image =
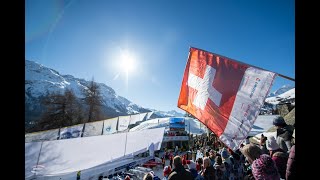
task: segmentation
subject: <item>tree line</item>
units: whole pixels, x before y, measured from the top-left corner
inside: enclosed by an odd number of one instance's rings
[[[72,125],[79,124],[101,120],[101,115],[102,99],[101,92],[97,83],[92,79],[87,87],[85,87],[82,91],[83,98],[76,97],[74,92],[70,89],[65,89],[64,92],[55,92],[47,93],[41,101],[41,103],[44,108],[39,121],[35,122],[34,126],[25,131],[29,132],[33,132],[46,130],[59,128]]]

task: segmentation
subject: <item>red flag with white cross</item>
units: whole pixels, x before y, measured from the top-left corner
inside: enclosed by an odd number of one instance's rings
[[[218,136],[221,141],[231,149],[236,150],[249,133],[257,117],[276,75],[275,73],[247,65],[206,51],[191,47],[190,50],[188,60],[184,74],[178,101],[178,107],[188,112],[194,116],[209,128],[213,132]]]

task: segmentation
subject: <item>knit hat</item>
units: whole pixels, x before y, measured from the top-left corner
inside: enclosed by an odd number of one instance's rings
[[[222,158],[226,159],[227,157],[228,159],[229,155],[228,151],[224,148],[221,153]]]
[[[279,180],[280,178],[277,168],[274,162],[270,156],[266,154],[262,154],[259,158],[253,161],[252,166],[252,173],[255,179],[258,180]]]
[[[187,164],[189,169],[196,169],[196,163],[195,162],[191,160],[187,160]]]
[[[286,125],[286,123],[283,117],[279,116],[273,120],[273,125],[278,126],[282,126]]]
[[[130,180],[130,176],[128,175],[127,175],[124,180]]]
[[[270,136],[266,141],[266,148],[269,150],[275,150],[280,148],[276,141],[274,136]]]
[[[165,166],[163,170],[163,175],[166,176],[170,174],[172,170],[170,166]]]

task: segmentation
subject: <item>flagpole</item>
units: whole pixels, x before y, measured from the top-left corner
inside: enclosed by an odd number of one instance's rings
[[[235,62],[243,64],[249,66],[257,68],[263,70],[268,71],[270,71],[256,66],[252,65],[242,62],[239,61],[225,56],[218,54],[214,53],[198,48],[190,46],[190,48],[192,48],[207,52],[223,58],[225,58]],[[281,74],[271,71],[269,72],[272,72],[278,75],[279,76],[292,81],[295,81],[295,79]]]

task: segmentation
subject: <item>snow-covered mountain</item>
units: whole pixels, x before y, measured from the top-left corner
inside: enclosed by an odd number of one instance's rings
[[[78,98],[83,98],[82,91],[88,87],[90,82],[83,79],[76,78],[71,75],[62,75],[57,71],[50,68],[44,66],[33,61],[25,60],[25,113],[26,125],[38,120],[43,110],[40,103],[41,99],[45,97],[47,93],[58,92],[63,92],[67,88],[72,90]],[[102,83],[97,82],[101,93],[103,106],[102,111],[104,117],[107,118],[123,115],[140,113],[144,112],[148,112],[150,111],[132,102],[127,99],[116,94],[114,90],[110,87]]]
[[[154,112],[153,113],[150,118],[150,119],[155,118],[173,117],[182,117],[185,115],[174,110],[168,111],[161,111],[153,109],[147,109]]]
[[[284,93],[290,90],[296,88],[294,86],[290,85],[283,85],[282,87],[275,91],[269,94],[268,97],[274,97]]]
[[[268,97],[265,99],[265,103],[264,104],[261,108],[260,110],[260,114],[272,114],[275,109],[277,104],[290,103],[293,105],[294,105],[295,101],[295,87],[289,85],[285,85],[280,88],[272,93],[270,93]]]
[[[292,88],[280,94],[275,96],[266,98],[265,102],[275,105],[281,103],[294,103],[295,101],[295,88]]]

